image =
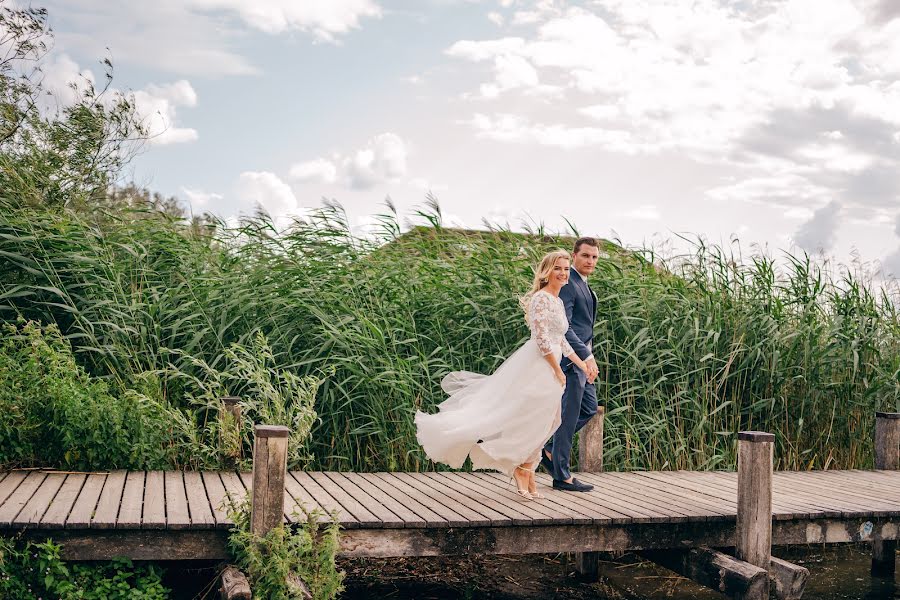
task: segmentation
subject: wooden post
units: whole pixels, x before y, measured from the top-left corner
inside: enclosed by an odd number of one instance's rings
[[[220,398],[223,403],[226,411],[231,414],[232,417],[239,425],[241,417],[241,407],[239,403],[241,399],[240,397],[230,396]]]
[[[582,429],[579,433],[579,470],[586,472],[602,472],[603,468],[604,432],[605,406],[598,406],[597,413]]]
[[[668,550],[638,551],[637,554],[706,587],[719,592],[730,598],[758,598],[768,578],[767,570],[737,559],[734,557],[712,549],[701,547],[687,550]]]
[[[771,559],[772,517],[772,487],[774,435],[770,433],[748,431],[738,433],[738,469],[737,510],[735,540],[735,555],[738,559],[769,571]],[[762,587],[750,594],[743,594],[736,597],[742,600],[763,600],[769,598],[769,581],[767,577]]]
[[[605,412],[605,407],[598,405],[597,414],[589,420],[579,433],[579,470],[586,472],[603,472],[603,436]],[[581,552],[575,554],[575,568],[580,576],[591,581],[596,581],[599,576],[599,552]]]
[[[875,470],[900,470],[900,413],[876,412],[875,441]],[[897,540],[874,540],[873,545],[873,553],[871,571],[873,576],[894,578],[896,569],[896,560]]]
[[[221,600],[251,600],[252,596],[248,580],[244,574],[234,566],[229,566],[221,573],[221,583],[220,594]]]
[[[274,528],[283,524],[284,506],[284,489],[286,473],[287,447],[289,428],[282,426],[256,425],[254,429],[255,433],[252,477],[253,483],[251,513],[251,533],[262,536]]]

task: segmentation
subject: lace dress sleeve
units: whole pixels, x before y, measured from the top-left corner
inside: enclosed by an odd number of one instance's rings
[[[576,354],[573,348],[568,341],[565,336],[562,336],[561,345],[562,355],[566,357],[570,357],[574,354]]]
[[[554,317],[555,308],[553,298],[545,293],[535,293],[530,302],[529,313],[529,319],[533,336],[542,354],[547,355],[552,353],[554,345],[551,332],[551,322]]]

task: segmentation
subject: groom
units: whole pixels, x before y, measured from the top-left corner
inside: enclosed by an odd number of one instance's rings
[[[582,492],[590,491],[593,487],[574,478],[570,472],[570,457],[574,434],[584,426],[597,412],[597,402],[594,381],[598,373],[598,368],[592,353],[593,328],[596,312],[597,298],[586,282],[588,277],[594,270],[599,256],[599,242],[595,238],[581,237],[575,243],[572,266],[568,283],[560,289],[559,298],[563,300],[569,327],[565,337],[576,353],[587,364],[588,372],[584,373],[566,357],[562,358],[561,367],[566,376],[566,383],[561,402],[561,424],[545,447],[542,456],[541,463],[553,477],[553,489]]]

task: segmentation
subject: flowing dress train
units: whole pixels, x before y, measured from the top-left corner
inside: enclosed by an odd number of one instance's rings
[[[558,362],[562,355],[570,356],[574,352],[564,337],[568,324],[562,300],[548,292],[541,290],[534,293],[528,304],[527,318],[531,333],[531,338],[505,360],[494,373],[487,375],[463,371],[450,372],[441,382],[441,387],[450,396],[438,406],[440,412],[433,414],[416,412],[417,439],[430,459],[460,469],[468,455],[475,469],[495,469],[511,475],[516,466],[529,461],[537,466],[542,448],[560,424],[561,398],[564,386],[558,382],[544,356],[551,353]]]

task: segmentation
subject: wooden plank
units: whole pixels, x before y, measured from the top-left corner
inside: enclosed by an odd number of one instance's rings
[[[422,519],[425,523],[425,527],[430,528],[442,528],[449,527],[448,520],[435,512],[427,505],[419,501],[419,500],[400,491],[374,474],[370,473],[359,473],[357,475],[368,483],[374,488],[379,490],[392,499],[398,504],[407,508]]]
[[[431,485],[429,481],[425,481],[409,473],[396,472],[392,474],[394,478],[399,480],[450,509],[465,519],[464,526],[477,527],[491,526],[491,519],[471,507],[469,500],[457,493],[448,493],[446,488]]]
[[[184,485],[183,474],[181,471],[166,471],[164,474],[164,485],[166,498],[167,518],[167,529],[185,529],[190,528],[191,522]]]
[[[121,499],[125,486],[126,477],[127,473],[123,470],[118,470],[109,473],[106,478],[104,486],[99,498],[97,506],[91,523],[91,527],[101,529],[115,528]]]
[[[226,492],[226,502],[228,506],[233,505],[238,508],[245,500],[248,497],[246,489],[238,473],[231,471],[221,471],[219,475]]]
[[[210,528],[216,526],[216,521],[210,503],[200,472],[196,471],[187,471],[183,473],[186,494],[191,521],[191,528]]]
[[[116,523],[116,528],[140,528],[143,509],[143,498],[145,473],[142,471],[129,471],[127,474]]]
[[[201,474],[208,496],[217,528],[229,528],[233,523],[228,516],[228,508],[226,500],[226,491],[218,472],[204,471]]]
[[[662,522],[669,522],[671,517],[644,507],[632,504],[630,499],[624,496],[615,490],[605,490],[602,495],[597,492],[566,492],[572,496],[578,496],[585,501],[607,507],[627,515],[632,522],[639,523]]]
[[[494,497],[482,490],[462,485],[459,480],[452,479],[432,473],[419,473],[414,476],[420,489],[427,488],[437,493],[447,496],[468,507],[478,515],[477,521],[487,520],[493,526],[511,526],[512,522],[508,514],[502,510],[503,506],[499,496]],[[507,503],[511,503],[510,498],[502,498]]]
[[[888,506],[874,502],[870,503],[857,498],[853,495],[843,491],[824,489],[820,486],[793,477],[790,482],[790,495],[798,497],[816,500],[826,504],[830,507],[840,511],[843,517],[860,516],[872,517],[877,516],[889,516],[892,512]]]
[[[730,501],[715,497],[702,492],[677,486],[676,482],[684,478],[677,472],[658,473],[658,478],[643,477],[640,471],[631,473],[609,473],[610,478],[626,482],[638,491],[649,489],[653,490],[652,499],[658,503],[674,503],[678,506],[693,507],[699,510],[701,515],[707,515],[709,520],[719,520],[723,517],[733,517],[736,513],[736,499]]]
[[[534,518],[546,518],[544,514],[530,509],[525,502],[521,502],[518,498],[512,499],[504,492],[497,491],[493,485],[475,478],[469,473],[447,472],[427,473],[426,476],[434,479],[461,492],[480,496],[480,503],[498,514],[502,515],[504,519],[495,520],[496,526],[508,526],[512,525],[529,526],[534,524]]]
[[[12,471],[0,482],[0,508],[11,494],[12,495],[17,488],[26,477],[29,472],[23,471]]]
[[[900,510],[900,496],[873,487],[867,488],[863,479],[855,476],[851,476],[839,471],[798,472],[783,476],[782,479],[787,479],[792,486],[797,480],[807,485],[820,486],[825,486],[830,490],[840,493],[842,497],[848,497],[855,502],[866,505],[872,504]]]
[[[709,510],[701,510],[702,506],[691,505],[669,493],[661,491],[649,483],[644,485],[640,489],[633,485],[633,481],[616,477],[614,473],[606,473],[595,475],[580,472],[579,477],[585,481],[594,484],[596,492],[608,495],[615,493],[626,499],[628,503],[653,512],[672,522],[695,521],[702,521],[709,520],[712,515]]]
[[[564,504],[584,513],[586,516],[590,516],[595,524],[626,524],[634,522],[634,514],[628,514],[625,510],[613,508],[616,503],[602,499],[602,495],[593,492],[585,493],[568,492],[552,489],[552,479],[549,474],[537,473],[536,478],[539,483],[545,484],[546,489],[542,490],[551,502]]]
[[[325,509],[330,512],[336,513],[338,520],[342,527],[351,529],[360,527],[359,520],[326,491],[319,484],[316,480],[312,478],[308,472],[298,472],[290,472],[299,485]]]
[[[426,521],[414,511],[411,507],[404,503],[399,502],[379,488],[360,474],[349,472],[344,472],[340,474],[355,484],[359,489],[367,494],[375,501],[379,503],[389,510],[404,522],[404,527],[415,527],[420,528],[426,526]]]
[[[351,495],[337,484],[324,473],[320,472],[311,472],[307,474],[324,490],[335,500],[342,506],[345,511],[353,515],[360,524],[361,527],[374,527],[378,528],[383,527],[383,521],[373,514],[364,506]]]
[[[552,494],[549,489],[539,489],[540,493],[544,494],[546,498],[524,503],[513,491],[513,484],[507,475],[499,473],[479,472],[458,474],[466,481],[476,482],[491,490],[497,499],[505,505],[513,507],[526,515],[534,525],[564,524],[593,522],[593,518],[578,507],[551,499]],[[521,519],[514,519],[514,523],[522,524]]]
[[[365,492],[352,480],[343,473],[335,472],[326,472],[325,475],[339,488],[345,492],[378,519],[381,521],[383,527],[388,528],[401,528],[405,526],[404,520],[395,514],[381,503],[374,499]]]
[[[164,476],[164,471],[147,471],[145,481],[144,502],[141,523],[141,527],[145,529],[165,529],[167,525],[165,499]]]
[[[468,519],[449,508],[445,504],[436,501],[430,496],[420,491],[418,488],[410,486],[407,482],[399,478],[393,473],[373,473],[372,476],[381,480],[385,485],[382,489],[388,487],[404,497],[408,497],[425,506],[438,515],[451,527],[459,527],[468,525]]]
[[[40,471],[33,471],[28,473],[24,479],[0,507],[0,527],[7,527],[11,525],[21,510],[25,507],[27,503],[43,482],[47,474]]]
[[[285,509],[287,513],[291,515],[292,522],[304,522],[309,514],[317,511],[320,513],[316,518],[316,522],[320,523],[329,523],[331,519],[326,508],[320,505],[297,481],[289,472],[285,479],[285,489],[292,501],[286,503]]]
[[[262,536],[286,522],[290,524],[290,518],[286,513],[285,508],[290,495],[285,492],[285,484],[287,457],[287,449],[289,430],[286,426],[266,425],[254,425],[254,439],[252,484],[246,485],[252,495],[250,528],[253,535]]]
[[[66,520],[65,525],[66,528],[76,528],[83,529],[91,527],[94,514],[96,508],[107,478],[107,474],[103,473],[89,473]]]
[[[32,496],[22,508],[19,513],[12,521],[12,526],[19,527],[39,523],[44,514],[49,507],[66,478],[64,473],[47,473],[42,483]]]
[[[78,497],[87,478],[87,475],[83,473],[72,473],[67,476],[63,484],[45,513],[40,524],[42,528],[51,529],[60,529],[65,526],[66,520]]]

